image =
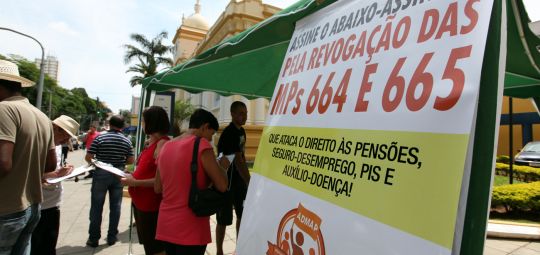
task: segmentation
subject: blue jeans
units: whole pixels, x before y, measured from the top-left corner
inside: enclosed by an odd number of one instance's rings
[[[118,232],[118,226],[120,217],[123,189],[118,176],[101,169],[96,169],[93,178],[91,190],[91,205],[89,219],[90,217],[89,234],[89,239],[93,241],[98,241],[101,237],[101,227],[103,207],[107,190],[109,193],[109,206],[110,210],[109,215],[109,225],[107,237],[108,240],[116,240]]]
[[[0,255],[18,254],[25,255],[30,255],[30,242],[32,233],[38,222],[40,217],[40,208],[39,204],[35,204],[22,211],[2,216],[0,216]]]

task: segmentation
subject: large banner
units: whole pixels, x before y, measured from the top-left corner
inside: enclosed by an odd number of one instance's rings
[[[241,255],[262,255],[389,254],[418,255],[449,254],[460,245],[463,217],[458,209],[466,203],[460,192],[466,193],[470,164],[469,154],[475,120],[482,62],[493,1],[483,0],[454,1],[390,0],[368,1],[341,0],[298,22],[290,42],[269,109],[267,124],[262,136],[245,205],[237,251]]]

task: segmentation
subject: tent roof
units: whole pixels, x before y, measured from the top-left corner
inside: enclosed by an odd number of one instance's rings
[[[540,39],[530,29],[528,25],[530,21],[522,1],[515,1],[507,0],[507,55],[506,64],[505,87],[504,94],[510,96],[524,98],[540,96],[540,71],[539,67],[540,63]]]
[[[145,79],[142,88],[159,91],[175,88],[181,88],[189,92],[194,93],[205,91],[213,91],[222,95],[242,95],[250,99],[260,97],[270,98],[273,93],[284,57],[290,40],[294,31],[296,21],[333,3],[336,0],[326,0],[320,5],[314,0],[301,0],[271,17],[236,35],[231,37],[184,63]],[[540,72],[538,68],[540,61],[540,54],[537,47],[540,47],[540,40],[528,27],[529,19],[522,1],[507,0],[508,19],[507,26],[508,43],[504,95],[524,98],[540,96]]]

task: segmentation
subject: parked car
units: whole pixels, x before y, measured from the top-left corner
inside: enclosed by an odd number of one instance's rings
[[[514,157],[514,161],[516,165],[524,165],[534,167],[540,167],[540,141],[534,141],[526,144],[520,152]]]

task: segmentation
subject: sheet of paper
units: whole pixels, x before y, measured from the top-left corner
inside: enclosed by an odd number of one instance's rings
[[[114,167],[112,165],[102,162],[95,160],[97,161],[93,161],[93,164],[97,167],[99,168],[110,172],[121,177],[125,177],[126,175],[126,173],[124,171]]]
[[[229,155],[225,155],[229,161],[230,162],[232,163],[235,157],[235,154],[231,154]]]
[[[217,158],[218,162],[222,157],[226,157],[229,161],[231,163],[232,163],[235,157],[235,154],[225,155],[222,154],[224,153],[220,153]]]
[[[82,174],[86,172],[94,169],[94,166],[88,165],[84,165],[76,168],[68,175],[56,178],[52,178],[46,179],[47,182],[52,184],[57,183],[62,181],[76,176]]]

